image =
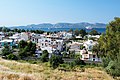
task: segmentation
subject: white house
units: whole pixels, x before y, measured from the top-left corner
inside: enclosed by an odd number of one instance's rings
[[[39,42],[37,41],[43,38],[45,38],[45,35],[41,34],[38,34],[32,33],[30,39],[32,42],[37,43]]]
[[[97,54],[92,52],[91,49],[92,51],[93,46],[99,44],[97,42],[93,42],[93,40],[89,40],[84,42],[85,49],[81,50],[80,54],[82,55],[81,59],[87,61],[94,61],[99,62],[100,61],[101,63],[101,59],[97,56]]]
[[[89,38],[94,38],[99,39],[100,37],[100,35],[85,35]]]
[[[97,55],[97,54],[90,51],[86,51],[84,48],[83,51],[82,49],[80,55],[81,53],[81,60],[88,61],[92,61],[101,62],[101,60]]]
[[[63,32],[59,32],[63,39],[69,39],[73,37],[73,34],[71,33],[67,33],[69,32],[61,31]]]
[[[85,47],[88,51],[91,50],[92,50],[93,46],[97,44],[97,42],[93,42],[93,40],[87,40],[89,41],[85,41],[83,46],[85,46]]]
[[[19,33],[15,33],[14,35],[9,37],[9,39],[13,40],[16,44],[18,42],[20,38],[20,34]]]
[[[42,39],[38,39],[38,46],[39,46],[41,50],[46,50],[50,53],[51,53],[56,50],[62,51],[63,45],[63,40],[54,39],[48,38],[40,38]]]
[[[25,32],[22,32],[20,36],[21,40],[25,40],[25,41],[29,40],[29,34]]]
[[[83,43],[76,42],[72,42],[72,43],[67,44],[67,47],[71,48],[69,50],[70,52],[74,51],[76,54],[80,53],[80,46],[84,45],[83,44]]]
[[[0,41],[4,39],[3,38],[5,37],[5,34],[2,32],[0,32]]]
[[[25,41],[29,40],[30,36],[29,33],[23,32],[21,33],[16,33],[12,36],[9,37],[9,39],[11,39],[17,42],[18,40],[18,42],[22,40],[26,40]]]
[[[3,40],[1,40],[0,43],[0,47],[2,47],[6,45],[10,46],[12,49],[12,46],[16,45],[15,44],[13,40],[5,39]]]

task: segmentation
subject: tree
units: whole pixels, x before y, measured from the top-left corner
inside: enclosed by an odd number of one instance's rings
[[[18,29],[17,32],[20,33],[21,33],[21,29]]]
[[[49,54],[47,50],[45,50],[42,52],[41,61],[43,62],[47,62],[49,58],[48,59],[49,55]]]
[[[111,21],[107,27],[106,30],[106,34],[101,34],[103,35],[99,38],[98,42],[99,43],[98,46],[99,47],[93,48],[94,51],[98,53],[99,57],[100,55],[102,59],[103,66],[106,70],[107,72],[113,76],[120,76],[120,66],[119,68],[120,64],[120,18],[116,17],[115,20]]]
[[[27,42],[23,40],[21,40],[18,45],[19,49],[24,48],[25,48],[25,47],[27,44]]]
[[[99,56],[100,46],[99,45],[95,45],[94,47],[93,45],[92,52],[97,54],[98,58]]]
[[[63,62],[62,57],[58,55],[53,54],[51,58],[50,59],[50,63],[51,67],[55,68],[54,69],[58,67],[60,63],[61,65]]]
[[[69,58],[74,58],[75,56],[75,51],[70,51],[69,56],[68,54]]]
[[[29,32],[28,28],[26,31],[27,32]]]
[[[67,53],[65,52],[64,51],[62,55],[64,58],[67,57]]]
[[[12,60],[17,60],[18,59],[17,56],[11,53],[11,55],[10,53],[7,57],[7,59]]]
[[[93,35],[99,35],[99,33],[95,30],[93,30],[88,34]]]
[[[4,26],[3,28],[2,26],[2,31],[5,32],[9,32],[10,30],[10,29]]]
[[[76,58],[74,61],[75,65],[85,65],[85,62],[79,58]]]
[[[23,28],[21,31],[22,32],[26,32]]]
[[[79,34],[79,30],[77,28],[74,32],[74,33],[77,37]]]
[[[5,44],[4,48],[2,50],[2,56],[6,56],[10,54],[12,52],[9,46]]]
[[[68,29],[68,32],[73,32],[73,31],[72,27],[69,31]]]
[[[31,53],[32,54],[30,55],[35,54],[36,48],[36,44],[34,43],[31,42],[33,41],[29,41],[28,43],[27,41],[27,46],[29,50],[27,51]]]
[[[82,39],[86,34],[87,36],[87,32],[83,29],[81,29],[80,32]]]
[[[22,59],[28,56],[26,53],[26,51],[24,49],[22,50],[18,53],[18,58],[19,56],[21,60]]]
[[[32,43],[31,49],[31,53],[34,54],[35,54],[36,48],[36,44],[34,43]]]
[[[16,28],[15,27],[14,32],[17,32],[19,30]]]
[[[81,50],[85,48],[85,46],[81,45],[80,48]]]
[[[19,47],[20,53],[19,51],[19,56],[22,58],[30,56],[33,56],[35,54],[36,48],[36,44],[31,42],[32,41],[27,42],[23,40],[21,40],[18,45]]]

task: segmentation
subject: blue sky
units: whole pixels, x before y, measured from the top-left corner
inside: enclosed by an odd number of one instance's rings
[[[87,22],[94,23],[98,22],[107,23],[112,20],[113,20],[114,17],[120,17],[120,0],[0,0],[0,26],[9,26],[24,25],[33,24],[46,23],[50,23],[67,22],[74,23],[83,22]]]

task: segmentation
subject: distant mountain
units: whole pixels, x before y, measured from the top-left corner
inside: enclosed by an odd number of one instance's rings
[[[10,28],[12,29],[16,28],[21,29],[30,29],[28,30],[32,29],[36,29],[47,28],[84,28],[88,26],[91,26],[93,28],[106,28],[106,24],[102,23],[97,23],[93,24],[91,23],[83,22],[81,23],[62,23],[52,24],[48,23],[38,24],[33,24],[25,26],[15,26]]]

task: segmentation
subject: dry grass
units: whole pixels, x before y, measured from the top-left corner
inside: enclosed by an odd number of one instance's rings
[[[35,65],[37,64],[23,63],[22,63],[14,61],[5,60],[0,58],[0,80],[113,80],[112,78],[103,71],[98,69],[99,68],[86,68],[84,72],[80,72],[79,70],[75,71],[71,71],[67,72],[58,70],[59,69],[52,70],[50,67],[46,66],[47,65],[42,63]]]

